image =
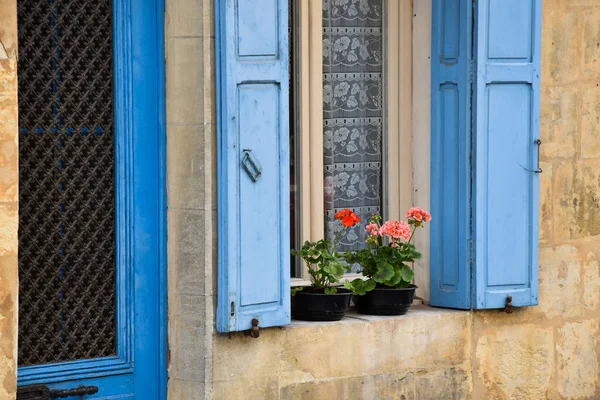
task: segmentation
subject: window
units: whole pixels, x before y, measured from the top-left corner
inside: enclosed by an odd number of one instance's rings
[[[292,136],[289,142],[294,144],[291,179],[292,219],[291,246],[298,248],[305,240],[332,239],[339,228],[332,218],[339,209],[351,208],[367,221],[373,213],[380,213],[387,217],[399,217],[401,209],[410,207],[412,186],[410,147],[411,93],[410,77],[411,49],[410,34],[408,40],[401,41],[400,19],[402,14],[411,15],[410,3],[384,0],[350,1],[344,4],[329,0],[320,2],[293,2],[291,21],[295,23],[290,40],[295,43],[292,84],[295,105],[291,111]],[[365,232],[357,225],[339,246],[340,252],[364,247]],[[306,284],[307,274],[300,260],[292,259],[293,284]],[[410,33],[410,18],[402,33]]]
[[[217,328],[220,332],[249,329],[255,319],[263,327],[288,324],[290,320],[290,269],[296,278],[294,284],[305,284],[306,273],[300,265],[290,268],[290,241],[319,240],[328,232],[327,221],[338,206],[379,207],[385,218],[398,219],[414,200],[421,207],[430,204],[435,221],[431,224],[431,286],[427,262],[415,267],[423,290],[431,289],[431,304],[455,308],[502,308],[510,298],[514,306],[537,304],[537,224],[538,178],[536,167],[538,150],[541,0],[464,0],[423,2],[372,0],[349,0],[339,9],[339,1],[295,1],[292,66],[289,62],[288,0],[265,3],[269,10],[256,10],[253,0],[219,1],[217,9],[218,72],[219,198],[219,272]],[[371,65],[354,60],[346,65],[337,65],[333,60],[340,29],[360,36],[381,29],[381,64]],[[381,153],[369,152],[368,139],[365,148],[338,157],[336,135],[327,131],[338,123],[379,121]],[[380,163],[370,182],[376,195],[351,198],[338,197],[335,180],[353,164],[366,165]],[[372,21],[345,26],[331,10],[353,17],[380,3],[383,19],[378,25]],[[380,73],[378,107],[368,107],[370,90],[366,90],[365,109],[357,113],[361,92]],[[333,82],[342,82],[350,76],[357,85],[354,93],[351,85],[339,92],[347,109],[331,108],[336,96]],[[290,68],[293,72],[293,95],[288,95]],[[348,137],[340,133],[340,142],[348,146]],[[297,151],[290,158],[290,141]],[[290,215],[295,215],[293,233],[290,224]],[[355,49],[361,50],[361,40],[357,38]],[[290,120],[295,128],[290,139]],[[338,176],[337,162],[343,164]]]

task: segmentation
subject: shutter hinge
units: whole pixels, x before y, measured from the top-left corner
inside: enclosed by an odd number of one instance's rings
[[[470,60],[469,67],[469,83],[471,83],[471,85],[474,81],[474,77],[476,73],[476,65],[474,60]]]

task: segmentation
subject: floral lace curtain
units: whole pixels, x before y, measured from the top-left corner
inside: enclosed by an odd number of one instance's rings
[[[381,213],[382,171],[382,120],[383,78],[382,35],[383,29],[382,0],[323,0],[323,76],[324,148],[325,236],[332,241],[342,228],[335,222],[334,215],[341,209],[350,208],[360,216],[363,222],[368,221],[372,213]],[[338,245],[338,251],[356,250],[365,247],[365,224],[361,223],[350,231]]]

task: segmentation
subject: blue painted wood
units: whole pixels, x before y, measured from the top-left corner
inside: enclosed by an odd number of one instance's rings
[[[512,296],[514,306],[536,305],[538,301],[538,207],[539,175],[533,172],[538,166],[538,151],[536,141],[539,137],[541,25],[541,0],[479,0],[475,4],[477,37],[475,43],[477,67],[474,115],[475,137],[474,163],[476,172],[473,188],[474,250],[474,279],[473,304],[476,309],[501,308],[505,306],[507,296]]]
[[[166,222],[165,139],[164,6],[164,0],[114,0],[115,87],[117,227],[117,267],[118,337],[117,356],[105,358],[19,368],[18,375],[19,386],[42,383],[58,389],[70,388],[82,385],[94,385],[100,388],[98,394],[85,398],[120,399],[166,399]]]
[[[132,27],[131,34],[131,57],[132,75],[128,77],[131,82],[133,111],[133,198],[132,211],[133,257],[135,275],[133,288],[135,296],[134,332],[128,333],[134,335],[134,365],[135,399],[159,400],[167,398],[167,313],[166,206],[166,138],[164,26],[164,0],[129,0],[131,4]]]
[[[251,329],[251,319],[257,318],[261,327],[284,325],[290,323],[289,252],[290,248],[289,227],[289,91],[287,0],[217,0],[215,8],[217,61],[218,167],[219,256],[217,327],[219,333]],[[242,161],[248,149],[262,168],[261,176],[255,181],[245,172]]]
[[[431,304],[435,306],[469,309],[471,305],[470,290],[470,156],[471,143],[470,139],[471,125],[470,116],[471,82],[469,74],[472,57],[471,51],[472,35],[472,8],[470,0],[433,0],[432,41],[432,73],[431,156],[431,211],[434,218],[431,227],[431,287]]]

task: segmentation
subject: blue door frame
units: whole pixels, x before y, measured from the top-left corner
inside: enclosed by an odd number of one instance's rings
[[[115,89],[117,228],[117,355],[112,357],[26,367],[18,369],[18,386],[45,384],[54,389],[63,389],[91,385],[100,387],[98,393],[85,398],[107,398],[155,400],[166,399],[167,375],[166,357],[167,345],[166,325],[167,317],[166,207],[165,71],[164,65],[164,0],[113,0],[115,79]]]

